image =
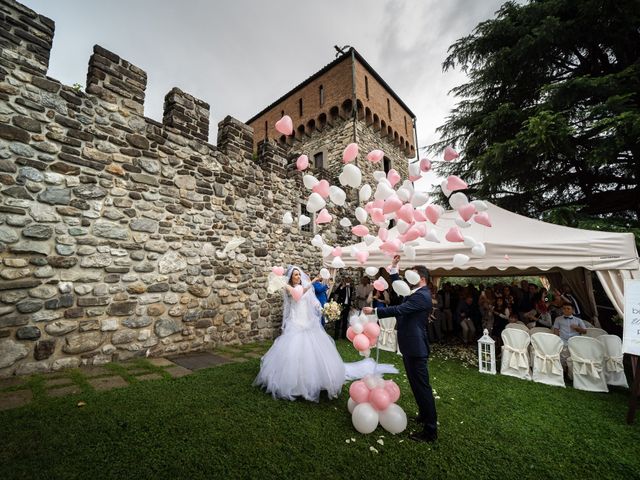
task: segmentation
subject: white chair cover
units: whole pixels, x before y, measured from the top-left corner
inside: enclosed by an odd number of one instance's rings
[[[525,325],[521,323],[508,323],[505,328],[516,329],[522,330],[523,331],[529,333],[529,328]]]
[[[551,328],[543,327],[535,327],[529,330],[530,335],[532,335],[536,333],[550,333],[552,334],[553,332]]]
[[[603,365],[604,363],[605,351],[603,344],[596,339],[584,336],[576,336],[570,338],[568,342],[568,347],[571,359],[573,378],[573,385],[576,389],[599,392],[608,392]]]
[[[511,376],[523,379],[530,380],[531,378],[529,367],[528,347],[530,342],[530,338],[528,333],[517,328],[505,329],[501,335],[503,343],[500,374]]]
[[[563,349],[564,345],[560,337],[551,333],[539,332],[531,335],[531,342],[534,350],[533,371],[533,381],[550,385],[565,387],[563,375],[563,371],[560,359],[560,353]]]
[[[379,319],[379,325],[381,330],[377,345],[379,349],[394,352],[396,352],[397,348],[397,334],[395,328],[397,321],[395,317],[388,317]]]
[[[597,338],[603,335],[607,335],[607,333],[605,330],[598,328],[587,328],[586,331],[586,336],[589,337],[593,338]]]
[[[620,338],[615,335],[607,335],[598,336],[597,340],[603,344],[605,350],[604,365],[604,370],[606,382],[608,385],[625,387],[628,388],[628,385],[624,370],[623,361],[622,343]]]

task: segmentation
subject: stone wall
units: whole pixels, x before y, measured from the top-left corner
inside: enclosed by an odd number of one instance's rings
[[[280,325],[280,297],[265,294],[266,275],[273,264],[297,263],[313,271],[320,267],[317,251],[308,245],[312,234],[283,226],[280,218],[307,194],[301,190],[300,175],[290,169],[288,153],[275,145],[266,143],[258,160],[253,157],[253,129],[228,116],[219,125],[217,145],[208,144],[209,105],[175,88],[166,95],[162,123],[143,117],[146,72],[116,55],[96,45],[89,62],[86,92],[78,91],[46,76],[55,23],[12,0],[0,2],[0,267],[0,376],[45,371],[147,355],[160,355],[196,350],[223,343],[239,343],[273,337]],[[246,241],[234,251],[224,251],[226,243],[236,236]]]

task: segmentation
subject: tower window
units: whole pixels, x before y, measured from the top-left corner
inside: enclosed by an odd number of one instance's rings
[[[265,131],[264,136],[265,134],[265,139],[268,138],[268,121],[265,121],[264,127]]]
[[[365,76],[365,91],[366,99],[369,100],[369,89],[368,78],[369,77]]]
[[[316,213],[310,213],[306,208],[306,203],[300,200],[299,207],[299,215],[305,215],[311,218],[311,222],[299,228],[302,232],[315,233],[315,219]]]
[[[285,113],[283,109],[281,112],[281,117],[284,117]]]
[[[390,171],[391,167],[391,160],[386,157],[384,157],[383,160],[384,172],[387,173]]]
[[[408,134],[407,125],[407,119],[405,115],[404,118],[404,124],[405,134]]]
[[[313,165],[315,169],[323,169],[324,167],[324,159],[323,152],[319,152],[313,155]]]
[[[320,106],[323,106],[324,102],[324,89],[323,85],[320,85],[319,88],[319,100]]]
[[[387,102],[388,116],[388,117],[391,122],[391,111],[390,102],[389,98],[387,98]]]
[[[299,115],[302,116],[303,114],[303,101],[301,97],[299,100]]]

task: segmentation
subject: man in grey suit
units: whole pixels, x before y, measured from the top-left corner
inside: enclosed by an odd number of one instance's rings
[[[371,314],[375,312],[379,318],[391,317],[395,316],[398,322],[398,331],[397,335],[400,352],[403,356],[403,360],[408,379],[419,409],[418,422],[423,424],[423,432],[410,436],[413,440],[425,442],[434,442],[437,438],[437,416],[432,389],[430,385],[427,360],[430,352],[427,331],[427,322],[432,309],[431,293],[427,285],[429,274],[427,268],[423,266],[416,266],[411,269],[419,275],[420,280],[413,292],[398,306],[372,308],[366,307],[362,310],[366,314]],[[389,273],[392,281],[399,280],[398,265],[400,257],[396,256],[393,260]]]

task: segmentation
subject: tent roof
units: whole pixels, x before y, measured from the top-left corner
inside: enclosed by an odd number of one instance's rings
[[[410,260],[403,254],[403,264],[421,264],[427,266],[433,274],[438,276],[509,275],[526,273],[533,274],[545,271],[570,270],[581,267],[591,270],[640,270],[640,264],[633,234],[585,230],[556,225],[525,217],[486,202],[488,208],[487,212],[493,226],[489,227],[474,223],[468,228],[460,229],[464,236],[470,236],[477,242],[483,242],[486,248],[486,255],[482,257],[472,255],[470,249],[462,243],[451,243],[443,239],[446,231],[453,226],[458,215],[456,211],[448,211],[441,217],[436,226],[428,224],[428,229],[435,229],[442,243],[434,243],[421,238],[409,244],[415,247],[415,259]],[[363,242],[356,245],[358,249],[371,252],[366,266],[387,266],[390,259],[379,250],[381,241],[377,238],[369,247]],[[342,258],[348,267],[361,267],[356,259],[350,255],[351,247],[345,247]],[[472,258],[462,267],[455,267],[451,261],[456,253],[463,253]],[[389,230],[389,238],[393,239],[399,234],[396,227]],[[325,259],[325,264],[330,265],[331,257]]]

